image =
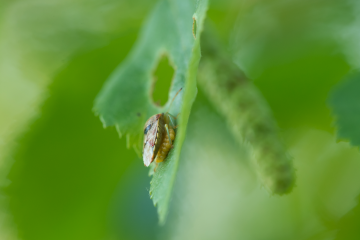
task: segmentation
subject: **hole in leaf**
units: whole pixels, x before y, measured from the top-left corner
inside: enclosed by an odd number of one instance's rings
[[[192,32],[195,39],[196,39],[196,34],[197,26],[195,17],[193,17],[193,21]]]
[[[167,55],[165,54],[161,56],[161,57],[156,68],[155,69],[153,75],[154,87],[152,97],[155,104],[162,106],[168,101],[169,92],[174,74],[175,70],[173,66],[171,64]]]

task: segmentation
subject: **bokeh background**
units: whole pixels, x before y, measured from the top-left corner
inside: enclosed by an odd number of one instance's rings
[[[233,60],[257,86],[271,107],[297,171],[297,186],[291,194],[284,196],[271,196],[261,185],[249,161],[249,150],[246,144],[239,146],[233,138],[222,117],[214,109],[200,89],[190,117],[187,136],[183,147],[168,220],[165,226],[159,227],[155,208],[148,195],[149,183],[148,170],[133,150],[126,149],[126,138],[120,138],[114,128],[103,129],[100,121],[92,112],[94,98],[115,67],[123,61],[133,45],[143,22],[157,1],[151,0],[74,0],[1,0],[0,6],[0,239],[12,240],[73,239],[296,239],[360,239],[360,213],[359,209],[360,181],[360,154],[358,148],[336,138],[335,118],[328,103],[328,98],[346,76],[360,67],[360,3],[355,0],[276,0],[210,1],[207,20],[216,31],[220,40],[232,54]],[[154,100],[166,101],[172,70],[164,59],[159,68]]]

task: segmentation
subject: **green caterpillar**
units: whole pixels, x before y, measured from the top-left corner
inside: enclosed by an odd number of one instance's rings
[[[219,45],[208,41],[215,36],[204,36],[201,44],[202,48],[202,58],[199,66],[198,79],[199,86],[207,96],[218,111],[225,117],[230,128],[236,139],[241,143],[248,142],[251,147],[253,157],[259,174],[265,187],[269,189],[272,193],[281,195],[290,192],[294,186],[295,178],[295,173],[292,162],[279,138],[277,125],[272,116],[271,110],[256,87],[245,76],[242,72],[230,59],[232,59],[219,49]]]

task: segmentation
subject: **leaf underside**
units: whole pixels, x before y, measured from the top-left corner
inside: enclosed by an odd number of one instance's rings
[[[340,84],[334,91],[330,96],[329,103],[332,109],[336,119],[337,135],[338,139],[350,140],[350,143],[354,146],[360,146],[360,125],[359,127],[360,119],[360,97],[359,93],[360,85],[360,72],[351,74],[342,84]]]
[[[165,222],[173,185],[177,170],[181,147],[185,138],[186,128],[192,105],[196,96],[196,80],[197,68],[200,57],[200,35],[207,8],[207,0],[198,1],[192,0],[163,0],[158,3],[150,14],[145,23],[138,39],[127,58],[111,75],[95,100],[94,111],[100,118],[104,127],[115,125],[120,135],[126,134],[128,147],[133,147],[139,154],[142,150],[143,128],[147,119],[153,115],[168,110],[171,100],[179,89],[184,89],[176,98],[171,107],[170,113],[174,115],[180,114],[177,123],[178,127],[173,148],[164,162],[160,163],[151,181],[150,194],[153,201],[158,210],[160,225]],[[151,98],[153,85],[152,75],[158,62],[163,54],[167,54],[175,69],[175,73],[169,95],[169,100],[163,108],[155,105]],[[195,40],[192,31],[194,21],[196,25],[197,36]]]
[[[360,85],[360,72],[359,71],[349,75],[344,82],[340,83],[332,93],[329,98],[329,104],[332,110],[336,120],[337,136],[338,140],[349,140],[351,145],[359,147],[360,145],[360,97],[359,93]],[[358,225],[360,217],[360,195],[357,198],[357,206],[340,219],[338,226],[338,230],[336,239],[357,239],[360,235]]]

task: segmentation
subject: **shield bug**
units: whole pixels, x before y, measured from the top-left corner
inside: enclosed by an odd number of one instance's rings
[[[143,158],[144,164],[147,168],[155,159],[156,165],[160,162],[164,161],[168,153],[173,146],[173,142],[175,138],[176,119],[178,117],[172,116],[169,112],[154,115],[147,120],[144,127],[144,135],[143,154]],[[172,100],[169,108],[169,110],[173,102],[176,97],[182,89],[182,87],[176,94]]]

